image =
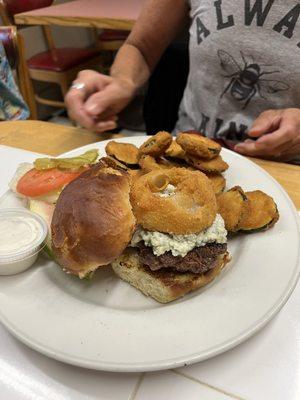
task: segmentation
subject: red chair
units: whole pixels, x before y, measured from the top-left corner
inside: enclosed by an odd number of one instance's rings
[[[76,77],[78,72],[83,69],[99,69],[100,62],[99,49],[77,48],[57,48],[54,43],[51,33],[50,27],[44,26],[43,31],[48,50],[44,52],[35,55],[27,60],[28,71],[31,79],[44,82],[54,83],[59,85],[63,96],[64,97],[68,90],[71,83]],[[0,0],[0,16],[6,25],[14,25],[13,16],[14,14],[48,6],[52,4],[53,0]],[[34,97],[29,102],[29,106],[32,119],[37,119],[37,112],[35,102],[51,106],[62,108],[65,106],[63,101],[56,101],[34,94],[32,89],[30,95],[25,97]]]
[[[117,51],[123,44],[127,38],[129,34],[129,32],[120,30],[106,29],[108,30],[103,30],[103,31],[98,37],[98,48],[101,50],[113,51]]]

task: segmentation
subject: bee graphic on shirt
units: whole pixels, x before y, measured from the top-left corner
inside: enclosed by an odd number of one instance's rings
[[[265,76],[281,72],[276,70],[268,71],[263,71],[262,68],[271,66],[265,65],[260,65],[254,62],[252,57],[251,63],[247,62],[245,56],[241,51],[243,66],[240,65],[230,54],[223,50],[218,50],[218,55],[221,67],[227,74],[222,76],[229,79],[229,81],[220,97],[221,98],[228,92],[230,92],[231,96],[236,100],[244,103],[243,108],[244,110],[257,93],[262,98],[266,100],[266,95],[288,90],[291,87],[286,83],[282,81],[271,79],[266,79]]]

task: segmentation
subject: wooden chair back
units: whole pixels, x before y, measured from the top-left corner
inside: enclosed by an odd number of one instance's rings
[[[23,37],[20,35],[15,26],[9,25],[11,26],[0,26],[0,41],[3,44],[8,61],[12,69],[16,71],[18,81],[18,85],[21,93],[26,103],[28,104],[32,118],[36,119],[37,113],[35,104],[32,100],[33,96],[33,89],[25,59],[25,50]]]
[[[53,3],[53,0],[25,0],[27,1],[21,0],[0,0],[0,16],[5,25],[15,25],[14,18],[14,14],[29,11],[44,7],[49,6]],[[47,47],[51,52],[53,57],[56,57],[55,50],[55,46],[50,26],[41,26],[42,30]]]
[[[6,55],[8,61],[12,69],[17,69],[18,66],[19,56],[17,38],[17,32],[16,27],[12,26],[0,26],[0,41],[3,45]]]
[[[13,19],[9,13],[8,11],[5,3],[4,0],[0,0],[0,16],[2,20],[3,24],[7,26],[12,25],[14,24]]]

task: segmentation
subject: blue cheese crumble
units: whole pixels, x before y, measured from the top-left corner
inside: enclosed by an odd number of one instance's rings
[[[207,229],[197,234],[179,235],[147,231],[139,227],[134,234],[131,242],[131,246],[134,247],[142,240],[146,246],[152,247],[153,252],[157,257],[171,250],[172,256],[179,256],[183,257],[196,247],[201,247],[208,243],[220,243],[222,244],[227,242],[227,233],[223,219],[218,213],[212,225]]]

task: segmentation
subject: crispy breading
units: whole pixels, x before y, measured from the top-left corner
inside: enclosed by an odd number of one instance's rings
[[[139,151],[137,147],[135,145],[127,143],[122,143],[114,141],[110,141],[106,146],[105,149],[107,154],[115,158],[119,161],[126,164],[127,165],[137,165],[139,160]]]
[[[172,136],[170,133],[163,131],[158,132],[158,133],[151,137],[145,142],[140,146],[139,151],[140,155],[149,155],[154,157],[158,157],[164,154],[166,150],[170,145],[172,141]]]
[[[240,224],[248,209],[248,202],[247,197],[244,192],[240,186],[236,186],[228,191],[217,196],[218,211],[224,220],[227,231],[232,232],[236,232],[239,228]]]
[[[265,193],[259,190],[248,192],[245,193],[248,199],[248,203],[247,212],[243,217],[239,225],[239,230],[250,233],[255,232],[259,230],[265,230],[270,228],[277,222],[279,218],[279,214],[276,203],[274,202],[273,198],[269,196]]]
[[[184,168],[170,168],[172,169],[154,170],[144,175],[135,181],[131,189],[131,202],[134,214],[138,222],[143,228],[151,231],[155,231],[178,234],[190,234],[199,232],[211,226],[215,219],[217,211],[217,205],[214,193],[207,177],[202,173],[198,171],[190,171]],[[175,191],[173,195],[168,197],[161,197],[156,191],[152,191],[150,183],[155,176],[162,174],[162,171],[169,183],[175,187]]]
[[[209,179],[212,185],[215,194],[220,194],[224,191],[226,184],[226,180],[222,174],[216,173],[206,173],[206,175]]]
[[[214,173],[219,173],[223,172],[229,168],[228,164],[224,161],[220,155],[210,160],[205,160],[205,159],[189,155],[186,156],[186,161],[190,166],[191,164],[194,168],[198,169],[203,172]]]
[[[219,154],[221,150],[221,146],[217,143],[210,139],[200,135],[201,134],[190,133],[186,133],[182,132],[177,136],[176,141],[188,155],[199,157],[209,160],[215,157]]]
[[[178,144],[176,140],[173,140],[171,144],[166,150],[165,155],[168,157],[178,159],[185,159],[185,152],[182,147]]]

